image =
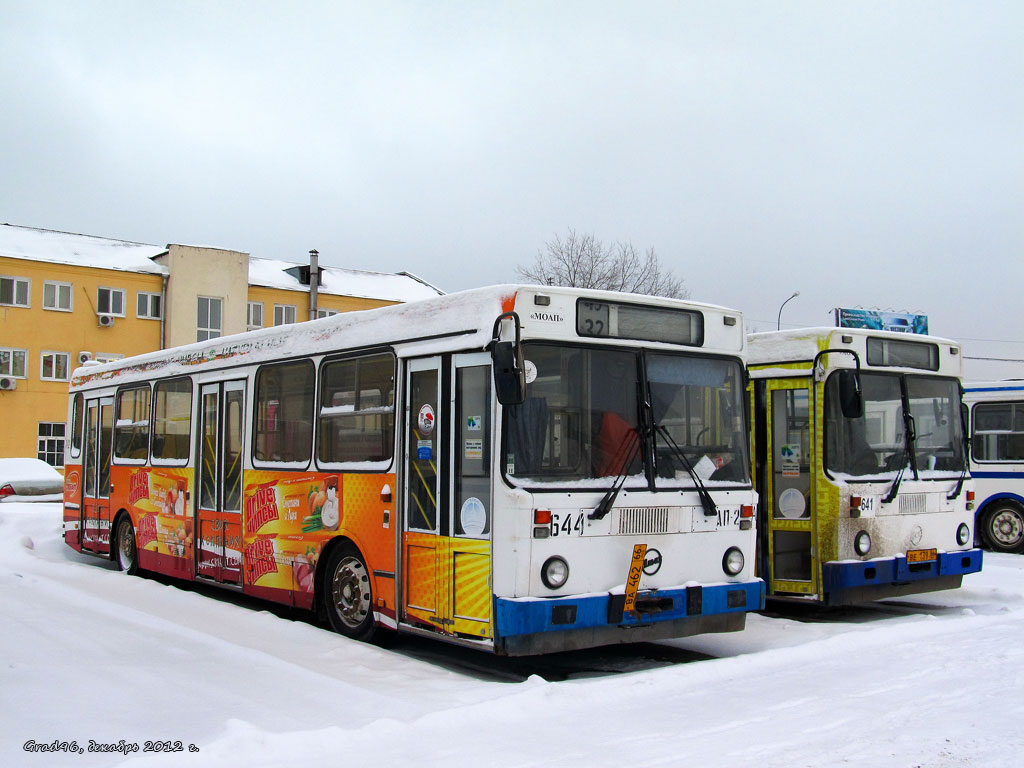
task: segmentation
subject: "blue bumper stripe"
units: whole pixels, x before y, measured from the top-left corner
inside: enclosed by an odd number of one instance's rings
[[[699,615],[703,616],[758,610],[764,608],[766,586],[760,578],[747,582],[666,590],[643,590],[637,595],[640,605],[658,603],[657,611],[631,615],[621,613],[621,605],[617,613],[615,602],[623,596],[608,594],[540,599],[495,598],[496,635],[504,637],[552,631],[614,626],[642,626]]]
[[[857,587],[877,585],[902,584],[945,576],[963,575],[980,571],[982,566],[982,553],[979,548],[958,552],[940,552],[936,561],[917,564],[908,564],[905,556],[878,560],[859,562],[826,563],[822,566],[823,590],[829,592]]]

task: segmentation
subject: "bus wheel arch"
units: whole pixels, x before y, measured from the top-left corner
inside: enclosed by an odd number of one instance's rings
[[[1024,550],[1024,507],[1013,499],[1001,498],[990,502],[979,515],[978,526],[983,543],[994,552],[1020,553]]]
[[[330,542],[319,558],[321,565],[317,578],[317,608],[325,617],[330,627],[336,632],[352,639],[367,641],[372,640],[377,632],[373,611],[373,593],[371,575],[365,559],[357,546],[348,538],[340,537]]]
[[[113,525],[114,537],[111,543],[110,552],[111,559],[115,562],[119,570],[129,575],[134,575],[139,571],[137,541],[135,531],[129,513],[125,510],[120,510],[115,517]]]

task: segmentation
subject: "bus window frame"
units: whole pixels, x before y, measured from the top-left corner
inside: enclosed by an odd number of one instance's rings
[[[975,437],[989,435],[1024,435],[1024,432],[1018,432],[1012,429],[1007,432],[984,431],[979,433],[977,426],[977,409],[989,406],[1007,405],[1011,406],[1011,422],[1012,424],[1014,411],[1018,407],[1024,410],[1024,398],[1017,399],[979,400],[972,403],[970,411],[970,426],[968,438],[969,450],[969,461],[981,465],[997,465],[1024,464],[1024,458],[1019,459],[1005,458],[993,458],[979,459],[974,448]]]
[[[157,380],[153,384],[153,391],[151,397],[152,420],[150,446],[150,462],[153,466],[170,467],[183,467],[188,466],[192,458],[192,441],[194,429],[194,422],[193,410],[197,400],[195,382],[191,376],[176,376]],[[179,381],[188,381],[189,387],[188,432],[186,441],[187,455],[183,458],[172,458],[156,457],[153,452],[153,448],[156,436],[155,432],[156,418],[157,387]]]
[[[303,355],[293,358],[257,364],[252,371],[252,410],[250,448],[249,454],[251,465],[254,469],[297,471],[307,471],[314,466],[319,370],[319,361],[323,357]],[[310,418],[308,448],[307,458],[303,461],[293,461],[258,458],[257,453],[261,431],[259,427],[260,409],[260,378],[266,370],[309,363],[312,368],[312,388],[310,408],[307,414]]]
[[[118,466],[143,466],[150,462],[151,456],[152,435],[153,389],[151,381],[139,384],[129,384],[118,387],[114,395],[111,458],[111,464]],[[118,426],[120,408],[122,397],[129,392],[147,390],[149,397],[147,410],[146,443],[143,458],[131,458],[118,455],[118,440],[121,430]]]
[[[78,459],[81,455],[84,432],[84,397],[82,392],[76,392],[72,397],[71,420],[71,425],[69,445],[69,457]]]
[[[325,472],[357,472],[361,474],[386,474],[394,471],[397,450],[396,438],[399,416],[399,391],[398,367],[399,359],[393,347],[376,348],[351,351],[322,357],[316,367],[316,372],[313,422],[313,460],[317,470]],[[393,384],[392,419],[390,434],[391,455],[385,466],[383,461],[357,461],[335,462],[323,461],[321,457],[321,425],[322,417],[320,413],[322,406],[320,402],[324,389],[323,377],[326,366],[337,363],[368,358],[383,355],[390,355],[392,359],[392,380]],[[256,410],[256,389],[254,380],[253,406]],[[253,438],[254,447],[256,435],[254,431]]]
[[[877,368],[861,370],[861,375],[873,375],[893,377],[898,380],[901,396],[901,411],[909,402],[908,377],[946,382],[950,381],[957,382],[957,377],[943,374],[925,369],[898,370],[893,368]],[[830,482],[837,483],[836,472],[831,466],[829,452],[827,388],[829,381],[843,369],[833,367],[819,384],[822,401],[823,422],[821,426],[822,451],[821,471]],[[892,483],[895,473],[899,470],[888,470],[883,467],[877,473],[861,476],[852,475],[846,482],[869,483]],[[923,471],[930,471],[917,466],[916,455],[917,446],[915,441],[913,451],[908,443],[905,448],[908,455],[907,461],[912,471],[904,479],[923,480],[935,479],[921,476]],[[960,470],[938,470],[947,473],[954,479]],[[969,464],[968,451],[964,450],[962,455],[965,465]],[[865,397],[864,403],[865,409],[868,402]],[[850,474],[840,470],[838,474]],[[955,417],[960,419],[959,410]],[[962,440],[967,439],[962,434]]]
[[[660,354],[728,362],[739,366],[741,388],[738,394],[738,404],[745,422],[745,432],[748,436],[745,461],[748,467],[751,461],[749,437],[752,425],[746,393],[749,375],[744,361],[738,355],[709,353],[688,345],[670,344],[663,347],[651,347],[640,344],[637,340],[623,339],[621,344],[613,343],[621,339],[611,336],[612,344],[589,341],[592,337],[582,337],[576,340],[555,340],[543,338],[523,339],[524,355],[528,344],[539,344],[551,347],[566,347],[576,349],[630,352],[636,357],[638,379],[643,387],[645,397],[650,397],[647,375],[647,354]],[[555,477],[548,483],[527,479],[517,480],[508,474],[506,461],[502,460],[499,467],[501,480],[507,488],[537,493],[604,492],[611,486],[614,476],[610,476],[564,481],[571,484],[559,485]],[[695,491],[697,486],[691,479],[688,484],[673,485],[657,483],[659,479],[648,465],[647,448],[643,447],[640,454],[644,477],[643,484],[625,485],[623,490],[636,492],[645,491],[668,492]],[[501,457],[507,454],[509,406],[502,406],[499,422],[500,433],[492,438],[494,449]],[[748,468],[747,481],[712,486],[712,491],[747,490],[753,487],[754,479]],[[606,484],[598,484],[599,480],[606,480]],[[584,481],[585,485],[570,485]]]

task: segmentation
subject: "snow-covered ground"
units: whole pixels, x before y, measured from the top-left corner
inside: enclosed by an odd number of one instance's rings
[[[76,554],[62,543],[59,503],[0,505],[0,766],[208,765],[225,766],[337,765],[486,766],[1018,766],[1024,758],[1024,557],[987,554],[983,573],[968,576],[962,589],[828,614],[751,615],[745,631],[632,648],[590,651],[561,658],[509,662],[421,640],[401,640],[390,650],[351,641],[251,601],[119,574],[105,561]],[[90,742],[144,746],[147,741],[182,743],[181,753],[90,753]],[[77,742],[83,753],[25,751],[29,743]]]

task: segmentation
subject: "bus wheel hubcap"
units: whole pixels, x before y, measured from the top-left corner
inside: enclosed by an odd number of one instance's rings
[[[992,530],[999,541],[1005,545],[1015,544],[1021,537],[1022,527],[1020,516],[1009,510],[1001,510],[996,516],[993,521]]]
[[[120,558],[122,567],[126,570],[133,564],[135,551],[133,536],[128,526],[122,526],[120,538]]]
[[[338,615],[347,626],[355,628],[363,622],[368,614],[370,602],[369,581],[365,566],[358,558],[346,557],[339,565],[335,573],[332,590],[334,602]]]

